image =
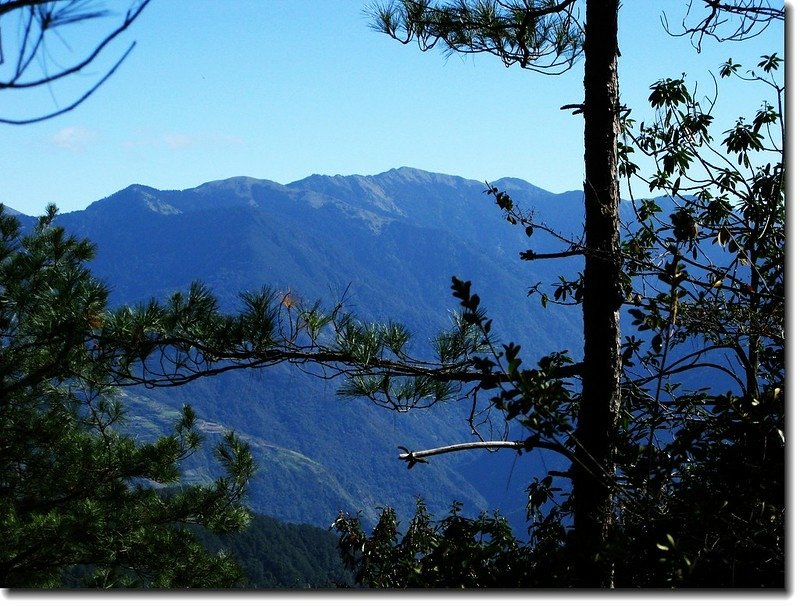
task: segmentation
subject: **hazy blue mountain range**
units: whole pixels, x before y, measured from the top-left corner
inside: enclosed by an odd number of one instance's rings
[[[111,288],[113,306],[165,297],[199,279],[212,288],[227,309],[235,305],[237,292],[267,286],[333,306],[344,294],[347,307],[364,320],[398,320],[418,337],[421,350],[438,329],[447,326],[449,313],[458,306],[450,293],[450,276],[472,281],[494,322],[498,337],[520,343],[530,365],[551,351],[570,349],[580,358],[581,331],[576,310],[550,306],[544,311],[537,297],[527,297],[529,286],[541,281],[545,286],[578,266],[561,261],[536,263],[519,261],[521,250],[557,250],[539,231],[529,239],[520,227],[507,224],[484,183],[402,167],[376,176],[314,176],[286,185],[244,177],[212,182],[185,191],[162,191],[136,184],[90,205],[86,210],[64,214],[59,221],[72,232],[89,238],[99,246],[93,269]],[[467,511],[499,508],[517,522],[522,519],[523,493],[533,468],[556,464],[535,452],[520,458],[512,454],[454,454],[408,470],[397,458],[399,445],[419,449],[470,439],[466,421],[469,402],[403,414],[389,412],[364,401],[346,401],[335,396],[336,386],[288,367],[259,371],[235,372],[177,389],[127,391],[134,430],[145,436],[170,421],[183,402],[192,403],[211,438],[230,427],[251,442],[261,467],[251,487],[251,504],[256,511],[284,520],[328,526],[340,509],[373,517],[377,507],[391,504],[405,516],[413,509],[416,496],[424,496],[433,511],[445,512],[454,498],[464,503]],[[581,192],[553,194],[512,178],[493,183],[565,236],[580,232],[583,217]],[[190,478],[208,473],[207,460],[187,471]]]

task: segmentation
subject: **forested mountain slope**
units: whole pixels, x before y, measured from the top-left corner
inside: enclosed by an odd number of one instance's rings
[[[542,309],[537,297],[526,297],[529,287],[541,281],[545,285],[574,270],[562,260],[549,264],[521,263],[518,252],[531,248],[554,249],[539,232],[528,238],[520,227],[507,224],[483,183],[403,167],[376,176],[313,176],[288,185],[242,177],[212,182],[185,191],[161,191],[135,184],[78,212],[64,214],[59,220],[71,231],[95,241],[99,252],[92,269],[111,287],[113,306],[163,298],[199,279],[214,290],[224,309],[234,309],[239,291],[271,286],[278,292],[331,306],[341,301],[364,321],[398,320],[412,330],[421,354],[458,305],[449,292],[452,275],[471,281],[484,302],[500,339],[519,342],[531,364],[550,351],[570,349],[580,358],[580,327],[570,309]],[[530,478],[530,466],[548,464],[541,456],[517,458],[510,454],[455,454],[409,471],[397,459],[397,447],[424,448],[471,439],[466,421],[469,402],[400,414],[378,408],[368,402],[337,398],[335,382],[313,378],[293,368],[280,367],[259,371],[237,371],[177,388],[127,391],[131,414],[141,432],[156,431],[175,415],[183,402],[192,403],[211,437],[230,427],[252,444],[261,468],[252,483],[250,501],[254,510],[288,521],[328,525],[340,509],[374,518],[376,508],[388,504],[410,512],[417,496],[425,497],[433,511],[443,511],[457,498],[469,511],[498,508],[521,524],[520,496]],[[519,180],[507,179],[495,184],[513,194],[517,203],[534,208],[538,218],[565,235],[580,232],[582,221],[581,193],[552,194]],[[188,471],[190,477],[208,473],[202,464]]]

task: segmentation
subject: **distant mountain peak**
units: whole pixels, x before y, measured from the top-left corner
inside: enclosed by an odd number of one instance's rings
[[[87,210],[93,212],[106,211],[110,209],[130,211],[136,208],[143,208],[154,213],[164,215],[171,215],[182,214],[181,210],[165,201],[165,197],[170,192],[163,192],[151,187],[139,184],[133,184],[105,198],[90,204]]]
[[[407,179],[420,180],[429,180],[434,177],[439,176],[439,174],[412,167],[402,166],[403,167],[393,168],[375,176],[399,176]]]
[[[341,175],[329,176],[315,174],[304,179],[288,184],[288,188],[304,192],[304,197],[316,206],[325,203],[332,203],[349,214],[354,214],[366,219],[372,224],[371,229],[379,231],[382,225],[387,224],[387,216],[396,217],[405,215],[404,210],[397,205],[386,191],[377,177],[358,175],[345,176]]]
[[[398,168],[394,168],[374,176],[373,178],[379,181],[386,180],[401,181],[409,183],[426,184],[440,184],[452,187],[460,187],[466,184],[474,184],[479,183],[485,185],[486,181],[482,179],[474,179],[443,173],[432,172],[411,167],[404,166]],[[529,194],[533,192],[551,196],[551,192],[535,186],[523,179],[512,177],[502,177],[489,183],[510,190],[525,191]]]
[[[211,189],[229,189],[240,190],[249,189],[255,186],[284,187],[273,181],[266,179],[262,179],[246,176],[235,176],[232,177],[216,180],[206,182],[194,188],[190,188],[190,190]]]
[[[470,181],[471,180],[459,176],[433,172],[428,171],[411,167],[403,166],[404,167],[394,168],[374,176],[375,180],[383,180],[385,179],[402,181],[410,183],[439,183],[454,186],[458,184]]]

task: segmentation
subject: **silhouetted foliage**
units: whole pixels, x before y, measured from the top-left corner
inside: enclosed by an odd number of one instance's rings
[[[0,210],[0,538],[0,584],[4,587],[58,587],[63,573],[77,565],[88,566],[92,576],[82,582],[98,587],[140,586],[151,587],[223,587],[238,583],[240,576],[235,562],[228,555],[207,553],[185,526],[204,526],[217,531],[239,530],[247,523],[248,513],[238,504],[255,466],[247,447],[231,433],[214,450],[225,474],[210,485],[180,485],[181,463],[201,446],[192,408],[185,406],[173,432],[146,443],[125,434],[125,409],[108,386],[107,369],[93,358],[93,336],[105,321],[107,289],[85,268],[95,251],[90,243],[70,236],[52,224],[56,211],[52,206],[31,233],[21,236],[18,220]]]
[[[416,511],[403,537],[394,510],[388,507],[382,511],[378,522],[370,536],[365,535],[358,517],[340,515],[333,525],[339,534],[339,548],[346,565],[356,571],[355,581],[359,585],[372,588],[506,588],[563,586],[568,568],[558,565],[567,563],[554,552],[549,560],[539,557],[533,548],[515,539],[506,521],[498,516],[483,515],[474,519],[462,516],[460,503],[454,503],[449,516],[435,523],[422,501],[418,501]]]

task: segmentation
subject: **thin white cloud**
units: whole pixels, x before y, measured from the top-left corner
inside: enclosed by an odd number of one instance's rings
[[[146,135],[134,140],[124,141],[123,146],[127,149],[132,149],[145,147],[178,150],[191,148],[215,146],[237,146],[244,145],[244,140],[240,137],[218,133],[165,132],[158,135]]]
[[[198,144],[200,142],[197,136],[185,133],[166,133],[161,136],[162,141],[169,149],[176,149],[188,147]]]
[[[74,127],[66,127],[60,130],[53,135],[50,140],[52,144],[59,148],[75,153],[80,153],[86,150],[89,143],[96,139],[96,132],[85,128],[72,126]]]

